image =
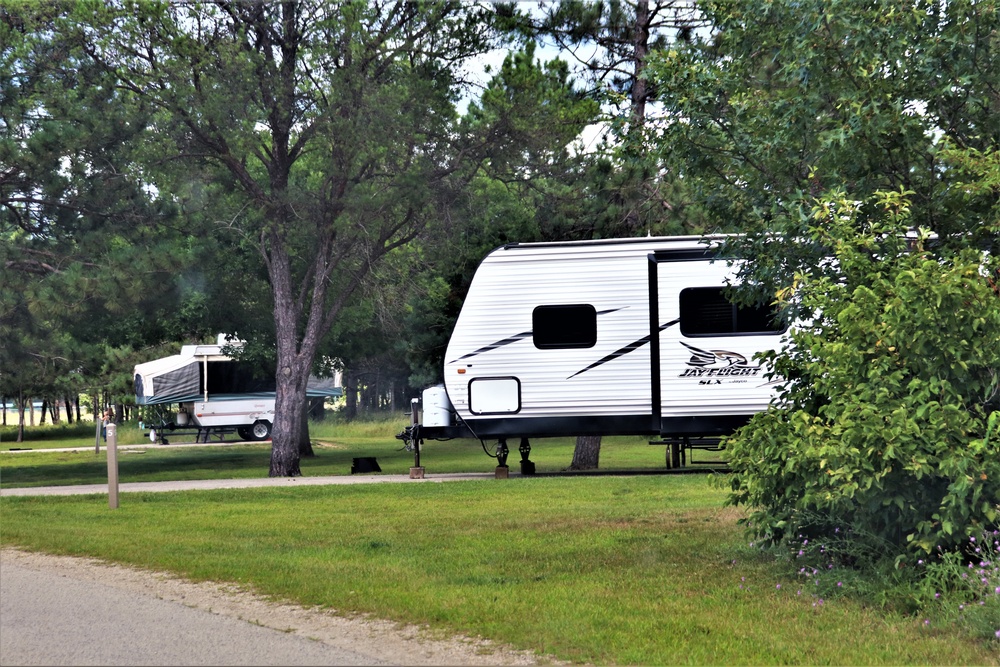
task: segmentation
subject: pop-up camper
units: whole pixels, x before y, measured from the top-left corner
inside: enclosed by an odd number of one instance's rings
[[[686,440],[728,434],[770,403],[774,387],[753,355],[779,346],[785,327],[776,321],[770,308],[739,308],[724,297],[724,289],[737,269],[716,254],[722,237],[664,237],[602,241],[512,244],[491,251],[478,268],[448,344],[444,364],[444,383],[422,393],[422,420],[400,435],[401,440],[463,437],[498,440],[504,451],[506,439],[540,437],[590,435],[645,435]]]
[[[165,431],[177,428],[196,428],[200,437],[211,432],[222,433],[236,431],[244,440],[264,440],[270,437],[275,405],[275,377],[261,376],[249,364],[235,360],[221,352],[226,344],[225,335],[220,334],[216,345],[184,345],[179,354],[136,365],[134,372],[134,386],[137,404],[145,406],[178,404],[178,410],[152,427],[151,439],[164,441]],[[339,376],[332,378],[310,377],[307,389],[307,397],[339,397],[342,393]]]

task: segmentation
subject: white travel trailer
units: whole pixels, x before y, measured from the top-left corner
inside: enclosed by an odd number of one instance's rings
[[[234,360],[221,352],[227,343],[224,334],[220,334],[215,345],[184,345],[179,354],[136,365],[134,372],[134,387],[137,404],[145,406],[178,406],[176,413],[170,411],[151,426],[150,438],[165,443],[168,430],[196,428],[199,439],[213,433],[221,434],[236,431],[244,440],[265,440],[270,437],[275,407],[275,380],[273,376],[259,376],[248,364]],[[343,394],[339,374],[333,378],[325,379],[311,377],[307,389],[308,397],[337,397]]]
[[[495,249],[483,260],[475,275],[446,350],[443,384],[423,391],[421,424],[417,420],[399,437],[405,441],[462,437],[499,440],[498,451],[506,452],[506,438],[522,438],[522,455],[530,437],[593,435],[646,435],[689,443],[692,438],[715,438],[730,433],[768,405],[774,390],[754,354],[780,345],[785,328],[776,321],[770,308],[739,308],[724,298],[724,286],[736,276],[736,266],[716,255],[722,237],[665,237],[595,241],[511,244]]]

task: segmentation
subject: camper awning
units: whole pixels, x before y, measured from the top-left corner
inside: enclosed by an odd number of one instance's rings
[[[134,383],[137,404],[142,405],[193,401],[202,398],[199,366],[200,361],[189,355],[175,355],[135,366]]]
[[[310,376],[307,385],[307,396],[312,397],[339,397],[343,395],[343,388],[337,384],[339,377],[319,378],[315,376]]]

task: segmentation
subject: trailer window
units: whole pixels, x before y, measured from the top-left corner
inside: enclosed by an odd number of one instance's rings
[[[534,309],[532,315],[532,332],[534,345],[540,349],[585,348],[593,347],[596,343],[597,337],[596,309],[590,304],[578,304],[574,305],[555,305],[539,306]]]
[[[744,307],[734,304],[725,299],[723,287],[700,287],[683,289],[680,293],[680,323],[681,333],[686,336],[710,336],[744,334],[780,334],[786,329],[771,307],[765,306]]]

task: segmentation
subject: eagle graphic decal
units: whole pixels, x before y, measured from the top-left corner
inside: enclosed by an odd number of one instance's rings
[[[717,365],[724,362],[727,367],[735,366],[746,367],[749,365],[746,357],[738,353],[725,350],[704,350],[687,344],[681,341],[681,345],[691,350],[693,354],[687,363],[690,366],[700,368]]]
[[[711,384],[722,384],[722,377],[737,382],[745,382],[747,378],[758,377],[763,369],[758,365],[754,365],[742,354],[727,350],[705,350],[680,341],[681,345],[688,349],[692,354],[687,363],[687,368],[678,376],[684,378],[701,378],[700,384],[709,383],[709,378]]]

